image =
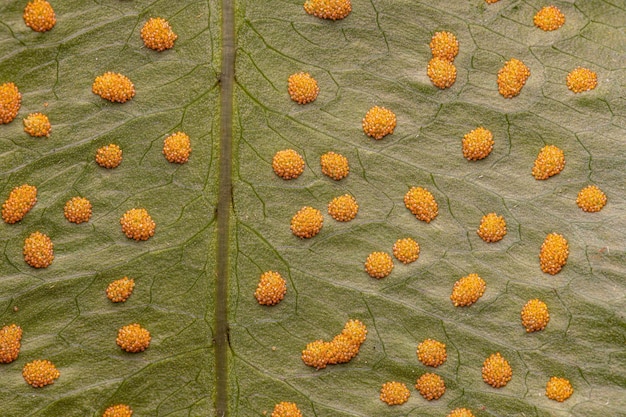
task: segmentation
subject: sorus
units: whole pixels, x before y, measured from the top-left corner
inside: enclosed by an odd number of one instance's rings
[[[323,217],[320,211],[314,208],[307,206],[305,206],[298,211],[292,218],[290,228],[293,234],[301,239],[313,237],[319,233],[323,225]]]
[[[429,62],[427,68],[427,74],[433,84],[440,89],[445,89],[451,87],[455,82],[457,74],[457,70],[454,64],[450,61],[438,57],[434,57]]]
[[[51,240],[48,236],[37,231],[33,233],[27,238],[25,240],[23,250],[24,259],[29,265],[35,268],[46,268],[51,264],[54,258],[53,248],[53,244]]]
[[[11,82],[5,83],[0,86],[0,124],[7,124],[15,119],[21,106],[21,94],[15,84]]]
[[[482,217],[480,226],[477,230],[477,234],[486,242],[490,243],[497,242],[503,239],[507,232],[506,227],[506,223],[503,216],[499,216],[495,213],[490,213]]]
[[[342,179],[346,177],[349,173],[349,166],[348,159],[344,156],[340,154],[333,152],[328,152],[320,156],[321,169],[323,174],[337,181]]]
[[[462,142],[463,157],[471,161],[485,159],[492,151],[494,143],[492,132],[482,127],[479,127],[464,135]]]
[[[319,88],[317,82],[309,73],[301,72],[290,75],[288,79],[288,92],[292,100],[300,104],[306,104],[314,101],[317,97],[319,93]]]
[[[406,207],[420,220],[429,223],[438,215],[438,205],[432,194],[427,190],[421,187],[413,187],[404,195],[404,202]]]
[[[530,75],[530,69],[521,61],[514,58],[506,62],[502,68],[498,71],[497,81],[499,92],[504,98],[511,98],[520,94],[522,88],[525,84]]]
[[[374,252],[367,256],[365,263],[365,268],[367,272],[370,276],[374,278],[381,279],[387,277],[391,272],[394,266],[393,261],[390,255],[384,252]]]
[[[417,260],[419,256],[420,250],[419,244],[415,240],[411,238],[403,238],[396,241],[393,246],[393,253],[396,258],[400,261],[405,264],[411,263]]]
[[[346,222],[350,221],[355,218],[358,212],[359,207],[354,197],[348,194],[336,197],[328,204],[328,212],[331,217],[336,220],[342,222]]]
[[[563,267],[566,264],[569,253],[569,248],[567,240],[562,235],[555,233],[549,233],[546,237],[541,247],[540,254],[539,253],[541,271],[553,275],[557,274]]]
[[[112,282],[107,286],[106,293],[108,299],[115,303],[121,302],[125,302],[131,295],[134,289],[135,285],[134,279],[126,277],[116,280]]]
[[[285,149],[277,152],[274,156],[272,162],[272,167],[276,175],[286,180],[298,178],[304,170],[305,162],[301,155],[292,149]]]
[[[21,346],[21,340],[23,332],[20,326],[14,324],[3,326],[0,330],[0,363],[10,363],[18,358]]]
[[[120,328],[116,340],[117,345],[125,351],[127,352],[134,353],[141,352],[145,350],[149,347],[151,339],[150,333],[147,329],[143,328],[138,324],[134,323]]]
[[[304,4],[304,8],[307,13],[323,19],[338,20],[343,19],[349,15],[352,9],[350,0],[306,0]]]
[[[73,223],[79,224],[84,222],[88,222],[92,214],[92,206],[89,200],[85,198],[81,197],[74,197],[68,201],[67,201],[64,207],[64,215],[67,220]]]
[[[552,376],[546,385],[546,395],[549,399],[557,401],[562,402],[569,398],[573,393],[573,387],[568,379]]]
[[[295,403],[289,402],[281,402],[276,404],[272,413],[270,417],[302,417],[301,412]]]
[[[134,84],[130,80],[130,79],[120,73],[106,72],[106,73],[96,78],[92,86],[92,92],[109,101],[123,103],[133,98],[135,94]]]
[[[146,209],[140,208],[139,209],[135,208],[127,211],[120,220],[120,224],[122,225],[122,230],[127,237],[137,241],[141,240],[143,241],[147,240],[154,235],[156,225],[148,213]]]
[[[34,387],[42,387],[54,383],[54,381],[60,377],[60,373],[53,363],[48,360],[36,360],[26,364],[23,369],[22,374],[25,381],[30,385]]]
[[[527,332],[533,332],[545,329],[550,319],[548,308],[544,302],[538,299],[532,299],[525,304],[521,311],[521,317],[522,323]]]
[[[473,273],[458,280],[454,285],[450,298],[455,306],[469,306],[476,302],[484,293],[486,288],[486,283],[481,277],[474,273]]]
[[[144,25],[141,30],[141,37],[146,47],[159,52],[173,47],[177,36],[173,31],[168,21],[162,18],[159,17],[155,18],[150,18]]]
[[[51,125],[47,116],[41,113],[32,113],[27,116],[23,121],[24,127],[24,131],[33,137],[49,137],[51,130]]]
[[[263,273],[260,277],[258,285],[254,295],[259,304],[270,306],[278,304],[284,297],[287,289],[286,286],[286,282],[278,272],[268,271]]]
[[[534,24],[539,28],[545,31],[552,31],[558,29],[564,25],[565,21],[565,16],[557,7],[552,5],[544,7],[537,12],[534,17]]]
[[[128,405],[122,404],[118,404],[113,406],[108,407],[103,414],[102,417],[132,417],[133,411]]]
[[[433,373],[426,373],[421,376],[416,382],[415,387],[426,400],[437,400],[444,394],[446,389],[444,381],[442,377]]]
[[[532,175],[538,180],[544,180],[550,177],[558,174],[564,169],[565,163],[564,152],[559,148],[553,145],[548,145],[541,149],[534,163],[532,170]]]
[[[446,345],[443,343],[433,339],[426,339],[418,345],[417,350],[417,355],[420,362],[427,366],[436,367],[440,366],[445,362],[447,358]]]
[[[482,369],[482,377],[485,382],[495,388],[503,387],[512,379],[512,370],[508,362],[503,358],[499,352],[491,355],[484,361]]]
[[[31,0],[24,9],[23,17],[25,24],[33,30],[39,32],[44,32],[54,28],[56,21],[56,17],[53,9],[49,2],[45,0]]]
[[[165,138],[162,153],[169,162],[174,163],[183,164],[188,161],[191,151],[191,144],[189,136],[182,132],[177,132]]]
[[[376,106],[370,108],[362,120],[362,125],[364,133],[368,136],[378,140],[382,139],[385,136],[393,133],[397,123],[396,115],[390,110],[384,107]]]
[[[308,344],[302,352],[301,358],[306,365],[320,369],[325,368],[328,364],[347,363],[358,354],[360,347],[366,338],[367,330],[364,324],[358,320],[349,320],[340,334],[334,337],[331,342],[326,342],[322,340],[318,340]]]
[[[118,145],[114,144],[110,144],[97,149],[95,159],[98,165],[102,167],[110,169],[115,168],[121,164],[122,158],[122,150]]]
[[[410,391],[404,383],[394,381],[390,381],[383,384],[380,391],[380,400],[390,405],[399,405],[403,404],[408,401],[410,395]]]
[[[30,211],[37,201],[37,187],[25,184],[13,189],[9,195],[9,196],[2,206],[2,217],[5,222],[9,224],[13,224],[23,219],[26,214]]]
[[[468,409],[464,408],[458,408],[453,410],[449,413],[447,417],[474,417],[473,413]],[[494,3],[498,1],[499,0],[485,0],[489,3]]]
[[[459,44],[457,38],[453,33],[445,31],[437,32],[431,38],[430,46],[433,58],[440,58],[452,62],[458,53],[459,51]]]
[[[328,345],[328,364],[332,365],[335,364],[347,363],[358,354],[359,348],[359,344],[355,343],[351,338],[342,333],[335,336]]]
[[[306,348],[302,351],[301,358],[304,363],[308,366],[313,367],[317,369],[324,369],[328,365],[331,353],[330,350],[330,343],[326,342],[322,340],[317,340],[307,344]]]
[[[585,212],[599,212],[606,204],[607,198],[604,192],[594,185],[590,185],[582,189],[578,194],[576,201],[577,205]]]
[[[589,69],[581,67],[577,67],[568,74],[566,78],[566,85],[571,91],[575,93],[579,93],[595,89],[597,85],[597,74]]]

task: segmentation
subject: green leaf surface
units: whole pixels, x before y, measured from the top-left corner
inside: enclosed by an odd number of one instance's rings
[[[324,21],[304,13],[301,0],[235,1],[236,54],[232,136],[232,207],[228,241],[217,238],[218,187],[228,186],[219,175],[221,138],[220,109],[223,10],[218,1],[78,0],[53,2],[58,25],[42,35],[27,28],[21,17],[25,1],[10,0],[0,5],[0,84],[12,80],[24,95],[18,119],[0,127],[0,196],[4,201],[13,187],[26,183],[39,187],[37,206],[17,225],[0,224],[0,326],[16,322],[24,329],[21,354],[16,362],[0,365],[0,416],[100,416],[108,405],[127,402],[138,416],[214,416],[219,369],[227,369],[229,416],[268,416],[278,401],[296,402],[305,416],[444,416],[455,407],[468,407],[477,416],[619,416],[626,407],[625,249],[623,168],[625,160],[626,6],[602,0],[556,2],[568,19],[561,29],[546,33],[533,26],[532,18],[545,2],[505,0],[489,5],[482,0],[461,1],[353,0],[353,11],[344,21]],[[305,366],[299,357],[308,342],[332,339],[349,319],[360,319],[370,331],[359,355],[349,363],[318,370]],[[456,83],[447,91],[435,88],[426,75],[431,35],[440,29],[454,32],[460,41]],[[419,260],[406,266],[396,261],[394,271],[381,281],[370,278],[363,269],[366,256],[373,251],[390,252],[394,241],[413,236],[422,247]],[[92,80],[106,71],[121,72],[133,81],[138,95],[126,104],[112,104],[91,93]],[[546,234],[557,231],[568,239],[571,253],[563,271],[553,277],[541,272],[537,255]],[[22,260],[23,239],[36,229],[48,234],[55,244],[55,260],[48,269],[34,270]],[[497,93],[496,73],[513,56],[527,64],[532,73],[518,98],[505,99]],[[174,49],[158,53],[144,47],[138,31],[153,16],[168,18],[178,36]],[[158,225],[154,237],[145,242],[130,241],[121,231],[118,218],[133,207],[145,207]],[[377,142],[362,134],[361,119],[374,104],[393,109],[399,121],[394,133]],[[430,189],[439,204],[439,216],[429,224],[419,221],[404,207],[403,196],[412,185]],[[545,181],[535,181],[530,172],[538,151],[549,143],[564,149],[567,164],[562,173]],[[278,306],[261,307],[253,296],[261,272],[278,270],[287,281],[287,296]],[[488,283],[484,296],[472,307],[454,308],[449,298],[455,280],[476,272]],[[461,153],[462,136],[480,125],[494,132],[495,150],[484,160],[469,163]],[[307,204],[324,212],[324,226],[318,236],[304,241],[290,234],[289,223],[296,211]],[[119,327],[136,321],[152,332],[152,345],[142,354],[125,354],[114,342]],[[317,101],[301,106],[288,99],[286,78],[297,71],[309,72],[321,85]],[[34,390],[22,380],[22,366],[35,359],[51,359],[62,375],[52,386]],[[481,364],[492,352],[501,352],[514,369],[508,386],[495,390],[481,380]],[[285,181],[273,174],[271,160],[276,151],[292,147],[305,157],[306,169],[298,179]],[[169,164],[161,153],[163,138],[181,129],[191,136],[193,152],[187,165]],[[533,297],[546,301],[552,318],[544,331],[526,334],[519,317],[522,306]],[[500,243],[486,244],[475,234],[481,217],[492,211],[506,217],[508,233]],[[416,346],[427,337],[446,343],[449,359],[436,370],[417,361]],[[574,202],[580,188],[596,183],[608,195],[608,204],[600,213],[583,213]],[[345,193],[353,194],[361,209],[350,223],[337,223],[326,213],[329,200]],[[336,182],[321,174],[319,156],[331,150],[347,156],[351,167],[349,177]],[[95,214],[87,224],[74,225],[63,218],[64,203],[76,194],[90,199]],[[428,403],[412,386],[425,371],[442,375],[448,389],[442,398]],[[566,74],[579,65],[598,73],[598,88],[576,95],[565,86]],[[54,126],[49,139],[33,139],[23,132],[21,120],[31,112],[46,112]],[[378,399],[381,384],[394,380],[408,384],[412,397],[402,406],[389,407]],[[107,283],[126,275],[136,280],[135,292],[125,304],[113,304],[104,296]],[[97,147],[117,142],[125,153],[121,166],[109,171],[94,164]],[[545,398],[545,384],[552,375],[570,379],[574,395],[562,404]],[[216,363],[217,321],[228,319],[229,361]],[[218,245],[228,245],[230,270],[218,272]],[[228,285],[228,299],[216,299],[217,280]]]

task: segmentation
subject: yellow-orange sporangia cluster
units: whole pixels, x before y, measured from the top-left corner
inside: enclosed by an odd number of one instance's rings
[[[432,194],[427,190],[421,187],[413,187],[404,195],[404,202],[406,207],[415,215],[417,219],[430,223],[438,214],[438,205]]]
[[[348,160],[345,156],[331,151],[321,155],[320,160],[322,171],[323,174],[337,181],[342,179],[346,177],[349,173],[349,165]]]
[[[495,388],[500,388],[505,386],[512,378],[512,369],[507,360],[503,358],[499,352],[498,352],[491,355],[484,361],[482,369],[482,377],[485,382]]]
[[[392,271],[394,266],[393,261],[391,257],[388,253],[384,252],[373,252],[369,254],[365,262],[365,267],[366,271],[371,277],[379,279],[387,277]]]
[[[49,137],[51,130],[51,125],[47,116],[41,113],[32,113],[27,116],[23,121],[24,131],[33,137]]]
[[[597,75],[595,72],[583,67],[577,67],[568,74],[566,78],[566,85],[571,91],[575,93],[579,93],[592,90],[596,88],[597,84]]]
[[[449,417],[474,417],[474,415],[469,409],[463,408],[458,408],[453,410],[446,416]],[[485,0],[489,3],[494,3],[500,0]]]
[[[22,220],[27,213],[32,209],[37,201],[37,187],[25,184],[13,189],[9,195],[9,196],[2,206],[2,217],[5,222],[9,224],[13,224]]]
[[[26,6],[24,10],[23,17],[25,24],[33,30],[39,32],[44,32],[54,28],[56,21],[56,17],[53,9],[49,2],[45,0],[31,0]]]
[[[535,15],[533,19],[535,26],[545,31],[552,31],[558,29],[564,25],[565,21],[565,16],[557,7],[552,5],[553,6],[546,6],[539,10]]]
[[[419,256],[420,250],[419,244],[415,240],[411,238],[403,238],[397,240],[394,244],[392,249],[395,257],[401,262],[405,264],[411,263],[417,260]]]
[[[70,222],[78,224],[89,221],[91,217],[92,213],[92,206],[89,200],[83,197],[74,197],[65,203],[64,210],[64,215],[66,219]]]
[[[183,164],[188,161],[191,151],[191,142],[189,136],[183,132],[176,132],[167,137],[164,142],[162,153],[169,162],[174,163]]]
[[[607,198],[604,192],[595,185],[590,185],[580,190],[577,196],[576,203],[583,211],[588,212],[599,212],[606,204]]]
[[[486,282],[478,275],[473,273],[458,280],[454,285],[450,298],[455,306],[469,306],[476,302],[484,293],[486,286]]]
[[[135,285],[134,279],[126,277],[116,280],[112,282],[107,286],[106,293],[108,299],[115,303],[121,302],[125,302],[131,295],[134,289]]]
[[[351,0],[306,0],[304,4],[304,8],[307,13],[323,19],[338,20],[343,19],[349,15],[352,9]]]
[[[418,345],[416,353],[418,358],[420,362],[427,366],[436,367],[440,366],[445,362],[447,358],[446,345],[443,343],[433,339],[426,339]]]
[[[519,95],[522,89],[530,75],[530,69],[521,61],[514,58],[506,62],[502,68],[498,71],[497,81],[499,92],[504,98],[511,98]]]
[[[259,304],[270,306],[278,304],[284,297],[287,289],[285,280],[278,272],[268,271],[261,274],[257,288],[254,295]]]
[[[33,233],[27,238],[25,240],[23,250],[24,261],[34,268],[46,268],[51,264],[54,258],[53,248],[53,244],[50,238],[46,235],[37,231]]]
[[[452,62],[459,52],[459,44],[457,38],[453,33],[445,31],[437,32],[431,37],[430,47],[433,58],[437,57]]]
[[[131,353],[141,352],[147,349],[150,345],[151,337],[150,333],[147,329],[143,328],[137,323],[132,323],[134,324],[126,325],[119,329],[116,341],[117,345],[125,351]]]
[[[119,404],[108,407],[103,414],[102,417],[131,417],[133,413],[131,407],[125,404]]]
[[[546,237],[541,247],[539,257],[541,270],[546,273],[553,275],[557,274],[563,267],[566,264],[569,253],[569,246],[567,240],[562,235],[555,233],[549,233]]]
[[[573,388],[569,380],[563,378],[552,376],[546,385],[546,396],[550,399],[555,401],[562,402],[568,399],[573,393]]]
[[[471,161],[479,160],[486,158],[492,151],[494,143],[492,132],[482,127],[479,127],[464,135],[462,142],[463,157]]]
[[[445,89],[451,87],[456,80],[457,70],[454,64],[450,61],[438,57],[434,57],[429,62],[427,68],[427,74],[433,84],[440,89]]]
[[[37,388],[52,384],[60,377],[60,373],[53,363],[48,360],[35,360],[28,363],[23,367],[22,374],[25,381],[30,385]]]
[[[0,85],[0,124],[7,124],[15,119],[21,106],[21,100],[22,96],[17,87],[14,83],[10,82]]]
[[[362,120],[362,124],[363,130],[366,135],[375,139],[379,140],[389,134],[393,133],[397,123],[396,115],[390,110],[384,107],[376,106],[370,108]]]
[[[445,392],[446,388],[445,383],[442,377],[436,374],[432,373],[425,373],[418,378],[416,382],[415,387],[426,400],[436,400],[440,398]]]
[[[292,149],[285,149],[277,152],[274,156],[272,162],[272,167],[276,175],[286,180],[294,179],[299,177],[304,172],[305,162],[303,158],[299,153]]]
[[[346,195],[339,196],[332,199],[328,205],[328,212],[331,217],[337,221],[343,222],[347,222],[353,220],[356,216],[358,212],[359,207],[354,197],[348,194],[344,194]]]
[[[293,234],[301,239],[313,237],[319,233],[323,225],[323,216],[319,210],[308,206],[305,206],[298,211],[292,218],[290,228]]]
[[[521,316],[522,324],[525,328],[527,332],[533,332],[545,329],[550,319],[548,308],[544,302],[538,299],[532,299],[525,304],[521,311]]]
[[[319,93],[319,87],[316,80],[308,73],[304,72],[300,72],[291,75],[288,79],[288,92],[292,100],[300,104],[306,104],[314,101],[317,97]]]
[[[104,168],[111,169],[115,168],[121,164],[122,160],[122,150],[118,145],[114,144],[110,144],[99,148],[98,147],[95,158],[97,164]]]
[[[113,102],[124,103],[135,96],[135,90],[134,85],[129,78],[119,73],[107,72],[102,75],[97,77],[96,78],[92,86],[92,92],[98,95],[102,98]]]
[[[21,346],[21,340],[23,332],[21,327],[14,324],[3,326],[0,330],[0,363],[10,363],[14,361],[18,358]]]
[[[559,148],[553,145],[547,145],[541,149],[534,163],[532,170],[532,175],[538,180],[544,180],[560,173],[565,168],[565,163],[564,152]]]
[[[358,320],[349,320],[344,327],[341,333],[334,337],[331,342],[326,342],[322,340],[317,340],[308,344],[302,352],[301,358],[306,365],[319,369],[323,369],[328,365],[344,363],[348,362],[358,354],[360,347],[365,340],[367,335],[367,330],[365,325]]]
[[[136,208],[127,211],[120,220],[123,233],[129,238],[138,241],[143,241],[147,240],[154,235],[156,224],[148,213],[146,209],[140,208]]]
[[[477,230],[477,234],[486,242],[490,243],[497,242],[503,239],[507,232],[506,223],[503,216],[499,216],[495,213],[490,213],[482,217],[480,226]]]
[[[291,402],[281,402],[276,404],[272,413],[270,417],[302,417],[301,412],[295,403]]]
[[[161,51],[172,48],[177,37],[177,36],[173,31],[168,21],[162,18],[159,17],[155,18],[150,18],[144,25],[141,30],[140,34],[145,46],[156,51]]]
[[[380,391],[380,400],[391,406],[392,405],[400,405],[405,403],[409,399],[410,395],[410,391],[404,383],[394,381],[390,381],[383,384]]]

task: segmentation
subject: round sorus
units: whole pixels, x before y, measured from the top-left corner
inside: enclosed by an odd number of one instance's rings
[[[484,293],[486,288],[486,283],[481,277],[474,273],[473,273],[458,280],[454,285],[450,298],[456,307],[463,306],[469,306],[476,302]]]
[[[138,209],[136,208],[127,211],[120,220],[122,230],[128,238],[133,239],[137,241],[141,240],[145,241],[154,235],[156,225],[146,210],[142,208]]]
[[[437,400],[444,394],[446,389],[445,384],[443,378],[436,374],[432,373],[426,373],[421,376],[416,382],[415,387],[426,400]]]
[[[254,295],[259,304],[270,306],[278,304],[284,297],[287,289],[286,286],[286,282],[278,272],[268,271],[263,273],[260,277],[258,285]]]
[[[420,362],[427,366],[436,367],[440,366],[445,362],[447,358],[446,345],[438,341],[431,339],[426,339],[418,345],[417,350],[417,355]]]
[[[5,222],[9,224],[13,224],[23,219],[26,214],[30,211],[37,201],[37,187],[25,184],[24,185],[16,187],[12,190],[7,199],[2,206],[2,217]]]
[[[29,265],[35,268],[46,268],[51,264],[54,258],[53,248],[53,244],[51,240],[48,236],[37,231],[33,233],[27,238],[25,240],[23,250],[24,259]]]
[[[469,409],[463,408],[458,408],[453,410],[446,416],[449,417],[474,417],[474,415]],[[494,3],[499,0],[492,1],[494,0],[485,0],[489,3]]]
[[[457,70],[454,64],[449,60],[437,57],[433,57],[429,62],[427,68],[427,74],[433,84],[440,89],[445,89],[451,87],[456,80]]]
[[[498,352],[491,355],[484,361],[482,369],[482,377],[484,382],[495,388],[503,387],[512,379],[512,370],[508,362]]]
[[[479,127],[464,135],[462,142],[463,157],[471,161],[485,159],[492,151],[494,143],[492,132],[482,127]]]
[[[552,376],[546,385],[546,395],[549,399],[557,401],[562,402],[568,399],[573,393],[573,387],[568,379]]]
[[[380,392],[380,400],[390,405],[399,405],[403,404],[408,401],[410,395],[410,391],[404,383],[394,381],[383,383]]]
[[[122,160],[122,150],[118,145],[114,144],[109,144],[98,149],[96,153],[95,159],[98,165],[102,167],[110,169],[115,168],[121,164]]]
[[[309,73],[301,72],[290,75],[288,79],[288,92],[292,100],[300,104],[306,104],[314,101],[317,97],[319,93],[319,88],[317,82]]]
[[[534,163],[532,170],[532,175],[538,180],[544,180],[550,177],[558,174],[564,169],[565,163],[564,152],[559,148],[553,145],[548,145],[541,149]]]
[[[382,139],[385,136],[393,133],[397,123],[396,115],[390,110],[379,106],[375,106],[369,109],[362,121],[363,130],[366,135],[378,140]]]
[[[135,94],[134,84],[125,76],[119,73],[107,72],[106,73],[96,78],[92,86],[92,92],[109,101],[123,103],[133,98]]]
[[[430,47],[433,58],[440,58],[452,62],[458,53],[459,51],[459,44],[457,38],[453,33],[445,31],[437,32],[431,37]]]
[[[151,338],[149,331],[138,324],[134,323],[120,328],[116,340],[117,345],[121,347],[124,351],[132,353],[142,352],[148,348],[150,344]]]
[[[165,138],[162,153],[169,162],[174,163],[183,164],[188,161],[191,151],[191,144],[189,136],[182,132],[177,132]]]
[[[48,360],[36,360],[26,364],[23,369],[22,374],[25,381],[30,385],[34,387],[42,387],[54,383],[54,381],[60,377],[60,373],[52,362]]]
[[[0,363],[10,363],[18,358],[21,346],[22,331],[21,327],[13,324],[2,327],[0,330]]]
[[[417,260],[419,256],[420,250],[419,244],[415,240],[411,238],[403,238],[396,241],[393,246],[393,253],[396,258],[401,262],[405,264],[411,263]]]
[[[597,74],[589,69],[581,67],[577,67],[568,74],[566,78],[566,85],[571,91],[575,93],[579,93],[595,89],[597,85]]]
[[[162,18],[159,17],[155,18],[150,18],[144,25],[141,30],[141,37],[146,47],[159,52],[173,47],[177,36],[173,31],[168,21]]]
[[[533,332],[543,330],[547,325],[550,319],[548,308],[544,302],[538,299],[532,299],[525,304],[521,311],[521,321],[527,332]]]
[[[346,177],[349,173],[349,166],[348,159],[342,155],[334,152],[328,152],[320,156],[320,161],[323,174],[337,181],[342,179]]]
[[[390,274],[394,267],[392,259],[390,255],[384,252],[374,252],[367,256],[365,263],[365,268],[367,272],[370,276],[374,278],[381,279],[386,277]]]
[[[506,223],[503,216],[499,216],[495,213],[490,213],[482,217],[480,226],[477,230],[477,234],[481,237],[481,239],[488,243],[497,242],[503,239],[507,232],[506,227]]]
[[[24,127],[24,131],[33,137],[49,137],[51,130],[51,125],[47,116],[41,113],[32,113],[27,116],[23,121]]]
[[[540,254],[539,253],[541,271],[553,275],[557,274],[563,267],[566,264],[569,253],[569,248],[567,240],[562,235],[555,233],[549,233],[546,237],[541,247]]]
[[[276,175],[286,180],[298,178],[304,170],[305,162],[302,156],[292,149],[285,149],[277,152],[274,156],[272,162],[272,167]]]
[[[281,402],[276,404],[272,413],[270,417],[302,417],[301,411],[300,411],[295,403],[289,402]]]
[[[304,8],[307,13],[323,19],[336,20],[343,19],[349,15],[352,9],[350,0],[306,0],[304,4]]]
[[[53,9],[49,2],[45,0],[31,0],[24,9],[23,17],[25,24],[33,30],[39,32],[44,32],[54,28],[56,21],[56,17]]]
[[[366,326],[360,321],[355,319],[351,319],[344,325],[344,329],[342,330],[342,334],[349,338],[353,343],[359,346],[366,340],[367,332]]]
[[[0,85],[0,124],[5,124],[9,123],[15,119],[21,106],[21,94],[14,83],[9,82]]]
[[[530,75],[530,69],[521,61],[514,58],[506,62],[502,68],[498,71],[497,81],[499,92],[504,98],[511,98],[520,94],[522,88],[525,84]]]
[[[122,404],[118,404],[113,406],[108,407],[103,414],[102,417],[132,417],[133,411],[128,405]]]
[[[342,222],[347,222],[355,218],[358,212],[359,207],[354,197],[348,194],[336,197],[328,204],[328,212],[331,217],[336,220]]]
[[[427,190],[421,187],[413,187],[404,195],[404,202],[406,207],[420,220],[429,223],[438,215],[438,205],[432,194]]]
[[[79,224],[84,222],[88,222],[91,217],[92,213],[92,206],[89,200],[85,198],[81,197],[74,197],[68,201],[67,201],[64,207],[64,215],[67,220],[73,223]]]
[[[607,198],[604,192],[594,185],[590,185],[582,189],[578,194],[576,201],[577,205],[585,212],[599,212],[606,204]]]
[[[307,206],[305,206],[298,211],[292,218],[290,228],[293,234],[301,239],[313,237],[319,233],[323,225],[323,217],[320,211],[314,208]]]
[[[545,31],[552,31],[558,29],[564,25],[565,21],[565,15],[555,6],[546,6],[539,10],[535,15],[533,19],[535,26]]]
[[[131,295],[134,289],[135,285],[134,279],[126,277],[116,280],[112,282],[107,286],[106,293],[108,299],[115,303],[121,302],[125,302]]]

